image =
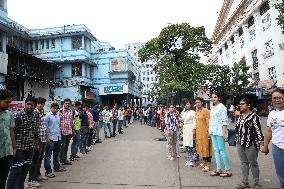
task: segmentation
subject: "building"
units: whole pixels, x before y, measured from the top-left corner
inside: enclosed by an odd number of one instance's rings
[[[15,96],[15,100],[22,100],[28,97],[35,96],[41,96],[49,99],[50,93],[49,95],[50,86],[54,84],[54,71],[57,69],[56,66],[51,64],[46,61],[36,57],[28,53],[29,40],[30,38],[29,34],[29,30],[16,22],[12,20],[7,17],[7,0],[2,0],[0,3],[0,88],[6,88],[12,91]]]
[[[137,60],[139,67],[140,65],[140,74],[142,85],[141,91],[142,93],[142,105],[144,106],[150,104],[155,104],[157,99],[153,97],[150,97],[149,94],[152,90],[153,84],[158,82],[159,78],[155,72],[154,69],[154,67],[156,63],[152,60],[147,61],[142,63],[138,56],[138,52],[140,48],[142,48],[145,43],[139,42],[135,42],[137,43],[133,43],[125,44],[125,49],[127,49],[136,62]]]
[[[284,38],[276,19],[279,14],[278,10],[275,9],[276,0],[224,0],[215,28],[212,39],[213,39],[214,47],[209,62],[218,64],[231,66],[243,58],[250,67],[257,90],[256,94],[260,97],[270,94],[271,90],[276,87],[284,87],[284,82],[283,78],[284,70],[284,65],[282,62],[284,58]]]
[[[102,103],[106,105],[111,105],[115,103],[127,105],[133,105],[138,104],[138,99],[141,99],[140,78],[140,73],[136,63],[130,55],[127,50],[117,50],[109,44],[105,42],[100,42],[85,25],[66,25],[59,27],[29,30],[7,17],[7,0],[1,0],[0,7],[0,88],[7,88],[14,92],[16,100],[22,100],[30,96],[41,97],[51,100],[61,100],[68,98],[74,101],[84,100],[90,103]]]

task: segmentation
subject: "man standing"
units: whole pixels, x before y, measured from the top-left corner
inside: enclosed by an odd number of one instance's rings
[[[23,189],[25,180],[32,163],[34,148],[38,146],[37,142],[38,140],[39,132],[38,134],[39,122],[40,122],[38,114],[34,111],[36,103],[36,98],[27,98],[25,101],[25,109],[16,113],[15,118],[15,126],[16,148],[16,153],[13,159],[12,164],[7,181],[6,189]]]
[[[112,116],[113,130],[112,136],[115,137],[117,135],[116,132],[116,126],[118,122],[118,109],[117,104],[115,104],[112,110]]]
[[[109,138],[113,135],[112,134],[110,126],[111,112],[112,111],[108,110],[108,106],[105,106],[103,112],[102,110],[103,123],[105,138]],[[109,131],[109,135],[111,136],[107,136],[107,127]]]
[[[62,167],[61,166],[59,161],[60,145],[61,136],[60,131],[60,118],[58,114],[59,106],[57,103],[52,103],[50,112],[46,114],[44,118],[44,122],[47,129],[46,131],[47,135],[47,141],[45,151],[44,160],[45,176],[49,178],[52,178],[56,176],[52,173],[51,164],[51,158],[53,152],[53,163],[54,171],[57,172],[62,172],[67,170]]]
[[[81,140],[81,133],[80,131],[81,127],[81,123],[80,114],[79,116],[81,109],[81,103],[77,101],[75,104],[74,127],[73,127],[75,134],[73,138],[73,141],[71,145],[71,150],[70,161],[73,161],[80,157],[77,154],[79,146],[80,148]]]
[[[60,109],[60,124],[61,138],[61,142],[60,159],[62,164],[65,165],[72,165],[72,163],[71,162],[67,160],[67,153],[70,141],[73,135],[73,130],[74,122],[73,124],[74,119],[73,117],[73,113],[70,108],[71,102],[71,100],[69,99],[64,99],[64,103],[63,108]]]
[[[98,123],[99,123],[99,118],[100,110],[98,105],[96,105],[92,110],[93,117],[94,121],[94,127],[95,133],[94,137],[95,139],[95,143],[102,143],[102,142],[99,137],[100,127]]]
[[[14,130],[15,125],[14,118],[11,112],[8,111],[9,106],[12,100],[13,95],[10,91],[6,90],[0,89],[0,165],[1,169],[0,174],[0,189],[5,189],[6,182],[9,171],[13,156],[16,152],[16,143],[15,139]]]

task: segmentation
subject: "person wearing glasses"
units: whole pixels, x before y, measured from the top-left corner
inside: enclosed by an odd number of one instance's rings
[[[175,114],[174,112],[175,108],[173,105],[170,105],[169,110],[165,115],[165,134],[167,141],[168,156],[167,158],[172,161],[177,157],[177,146],[176,148],[177,142],[177,132],[179,124],[178,119]]]
[[[271,140],[272,140],[272,153],[274,161],[277,176],[278,176],[280,183],[280,189],[284,189],[284,89],[277,88],[272,91],[272,102],[275,108],[275,110],[273,110],[269,113],[267,121],[267,127],[265,131],[264,139],[264,143],[261,147],[261,151],[267,155],[269,153],[269,149],[268,146]]]
[[[236,145],[241,165],[241,174],[242,180],[240,184],[235,188],[240,189],[249,188],[248,175],[249,177],[249,169],[251,169],[254,181],[254,188],[257,189],[262,188],[259,184],[259,167],[257,159],[258,157],[259,145],[262,144],[264,139],[261,128],[260,119],[258,115],[252,111],[253,109],[252,103],[247,99],[245,98],[240,101],[239,105],[241,113],[236,123],[236,128],[235,126],[236,134],[236,141],[237,145]]]
[[[220,101],[220,95],[218,94],[212,94],[211,101],[212,99],[213,105],[213,106],[210,111],[209,129],[209,133],[212,141],[217,169],[210,174],[211,176],[230,177],[232,176],[229,160],[228,154],[225,148],[225,141],[227,141],[228,137],[228,133],[227,129],[228,123],[227,108]],[[221,162],[221,158],[223,159],[224,165],[224,171],[222,171],[221,167],[222,163]]]

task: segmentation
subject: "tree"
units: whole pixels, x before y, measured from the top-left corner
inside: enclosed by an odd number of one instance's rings
[[[284,32],[284,1],[282,0],[281,1],[281,2],[275,5],[275,8],[278,9],[279,13],[278,17],[277,18],[278,25],[281,27],[282,31],[283,34]]]
[[[142,62],[149,60],[155,60],[157,63],[154,69],[159,76],[159,83],[155,84],[153,91],[159,91],[160,95],[183,90],[198,90],[203,80],[203,71],[204,65],[200,63],[200,53],[208,55],[212,47],[212,43],[206,36],[204,27],[193,27],[186,23],[180,24],[173,24],[163,28],[158,37],[152,39],[146,43],[144,47],[139,50],[139,56]]]
[[[234,63],[232,69],[232,73],[231,90],[231,94],[235,96],[238,96],[244,94],[245,90],[245,89],[250,83],[249,79],[252,77],[251,73],[249,73],[249,69],[250,67],[246,65],[246,63],[245,58],[242,58],[239,63]]]

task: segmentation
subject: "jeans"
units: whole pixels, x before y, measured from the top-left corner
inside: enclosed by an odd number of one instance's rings
[[[94,129],[93,128],[89,128],[89,131],[87,137],[87,145],[89,148],[92,144],[93,137],[94,131]]]
[[[284,149],[282,149],[273,144],[272,145],[272,153],[274,161],[276,172],[277,175],[280,182],[280,189],[284,189]]]
[[[116,120],[118,119],[115,119],[111,122],[113,123],[113,127],[112,134],[115,135],[116,133],[116,126],[118,121]]]
[[[53,153],[53,166],[54,170],[59,170],[60,168],[59,156],[60,152],[60,141],[51,141],[50,139],[50,143],[47,143],[46,145],[44,159],[44,167],[47,175],[48,174],[52,172],[51,165],[51,157]]]
[[[67,153],[70,141],[72,137],[71,133],[70,135],[61,135],[61,142],[60,157],[61,162],[66,162],[67,158]]]
[[[97,141],[101,138],[99,138],[100,127],[99,122],[95,122],[94,126],[95,132],[94,138],[96,142]]]
[[[186,146],[187,158],[188,161],[190,162],[194,161],[198,161],[199,159],[199,157],[197,153],[196,149],[195,145],[196,146],[195,140],[193,140],[193,147]]]
[[[103,125],[104,129],[104,133],[106,137],[107,135],[107,129],[108,127],[110,137],[112,134],[111,135],[112,131],[111,133],[110,123],[103,123],[104,127]]]
[[[39,148],[37,151],[35,148],[34,153],[34,154],[30,170],[29,171],[29,177],[28,181],[30,182],[31,181],[35,181],[38,176],[39,178],[40,174],[40,170],[43,158],[45,147],[45,143],[40,142]]]
[[[217,170],[221,170],[221,165],[222,165],[221,161],[221,157],[222,157],[224,164],[225,170],[230,170],[230,167],[228,155],[225,149],[225,142],[223,136],[213,135],[211,135],[212,142],[215,155],[215,159],[217,168]]]
[[[1,158],[0,159],[0,165],[1,169],[0,174],[0,189],[5,189],[6,183],[6,182],[8,175],[11,164],[13,157],[12,155],[8,155],[10,156],[5,156]]]
[[[177,132],[175,131],[173,131],[169,130],[171,131],[166,131],[165,135],[167,140],[167,146],[168,156],[170,156],[176,158],[177,156]]]
[[[79,146],[80,146],[81,140],[81,134],[80,130],[76,130],[78,131],[75,131],[75,136],[73,137],[73,141],[71,145],[71,154],[70,156],[75,158],[77,154]]]
[[[84,153],[84,152],[86,153],[87,151],[87,147],[86,149],[87,145],[87,141],[88,137],[89,129],[88,127],[82,127],[81,130],[81,140],[80,151]]]
[[[237,145],[237,149],[241,164],[242,178],[242,182],[247,183],[248,183],[249,170],[250,168],[254,179],[255,184],[259,184],[259,168],[257,160],[258,156],[258,149],[253,145],[247,148],[238,144]]]
[[[24,183],[29,170],[30,169],[33,157],[33,149],[23,150],[17,149],[15,157],[13,157],[12,164],[9,173],[6,185],[6,189],[16,189],[14,188],[20,189],[24,189]]]
[[[118,120],[118,132],[121,133],[122,132],[123,120]]]

